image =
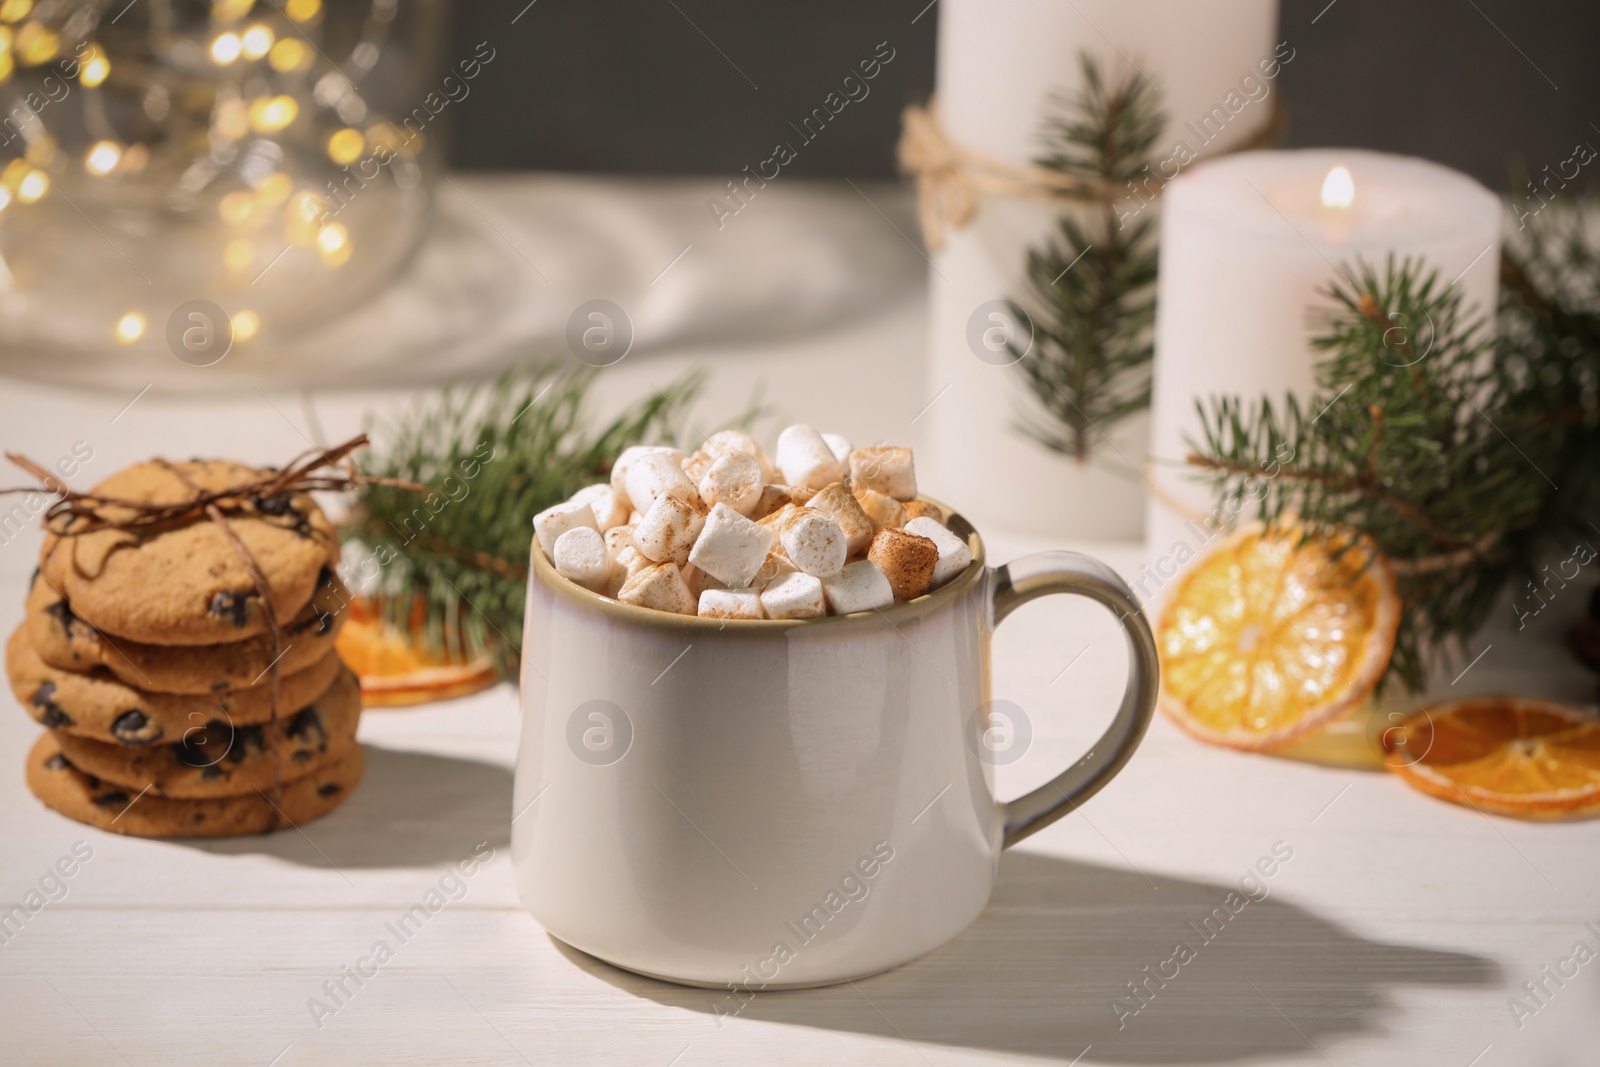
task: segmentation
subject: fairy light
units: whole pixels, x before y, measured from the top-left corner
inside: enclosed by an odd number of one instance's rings
[[[328,140],[327,147],[329,158],[335,163],[342,165],[351,163],[360,158],[365,146],[365,139],[360,132],[352,128],[344,128],[331,135]]]
[[[264,178],[256,188],[256,197],[259,202],[271,206],[275,206],[286,201],[293,189],[293,180],[287,173],[277,172]]]
[[[48,131],[37,136],[24,152],[24,157],[28,162],[36,167],[47,167],[54,162],[56,155],[57,143],[54,137]]]
[[[136,342],[144,335],[147,325],[146,316],[137,311],[131,311],[124,314],[115,325],[115,334],[117,341],[123,344],[131,344]]]
[[[348,239],[348,234],[343,224],[335,221],[324,226],[318,235],[317,242],[320,251],[324,253],[333,253],[346,246]]]
[[[233,341],[240,343],[248,342],[256,336],[260,328],[260,317],[254,310],[243,309],[230,316]]]
[[[325,203],[322,198],[313,192],[303,191],[291,197],[286,212],[285,238],[298,247],[310,247],[317,243],[322,226],[320,221],[325,209]]]
[[[365,138],[368,144],[375,150],[383,149],[393,153],[397,146],[394,127],[386,122],[378,122],[368,127],[365,133]]]
[[[298,115],[298,105],[293,97],[286,95],[279,95],[274,97],[260,98],[250,104],[250,124],[258,134],[267,134],[279,132],[291,124]]]
[[[270,28],[262,24],[254,24],[241,37],[241,49],[244,56],[252,60],[257,60],[268,54],[274,44],[274,34]]]
[[[26,18],[33,10],[33,0],[3,0],[0,4],[0,22],[14,23]]]
[[[223,196],[218,204],[218,212],[221,219],[232,226],[243,226],[250,222],[254,209],[253,199],[249,193],[242,191],[234,191]]]
[[[238,58],[242,49],[242,43],[238,34],[230,32],[219,35],[213,40],[210,51],[213,61],[220,65],[230,64]]]
[[[237,272],[243,271],[253,263],[255,256],[255,245],[246,238],[236,238],[225,245],[223,253],[223,260],[225,265],[229,270]]]
[[[322,5],[321,0],[289,0],[283,9],[290,19],[297,22],[305,22],[315,17],[320,12]]]
[[[8,51],[0,53],[0,83],[7,81],[11,76],[14,70],[14,60],[12,54]]]
[[[310,52],[301,41],[291,38],[286,38],[277,41],[271,48],[268,57],[268,61],[273,70],[279,73],[288,73],[299,69],[308,63]]]
[[[226,24],[238,21],[250,12],[254,5],[254,0],[215,0],[212,9],[214,18],[218,21]]]
[[[94,88],[104,83],[110,72],[110,63],[104,51],[98,44],[90,46],[80,68],[80,80],[85,87]]]
[[[57,55],[60,44],[59,35],[38,22],[34,21],[26,24],[16,34],[14,40],[14,51],[24,66],[37,66],[48,62]]]
[[[85,168],[91,174],[97,176],[105,176],[115,169],[122,158],[123,152],[121,146],[111,141],[102,140],[95,143],[87,154],[85,160]]]
[[[336,268],[343,265],[350,257],[352,251],[347,231],[344,225],[335,221],[325,225],[317,235],[316,242],[319,253],[324,263],[329,267]]]
[[[43,172],[38,170],[30,170],[20,181],[17,191],[17,197],[23,204],[31,204],[36,202],[44,196],[49,188],[49,180]]]
[[[8,189],[16,190],[31,169],[26,162],[20,159],[13,159],[0,173],[0,180]]]
[[[250,115],[248,107],[241,100],[227,100],[218,104],[213,118],[212,129],[217,135],[229,140],[239,140],[246,136],[250,129]]]
[[[13,199],[11,189],[0,183],[0,212],[2,212],[9,206]]]

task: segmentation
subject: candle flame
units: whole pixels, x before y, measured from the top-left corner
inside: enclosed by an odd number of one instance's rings
[[[1353,204],[1355,189],[1352,174],[1346,167],[1339,165],[1331,169],[1327,175],[1321,189],[1321,201],[1327,208],[1348,208]]]

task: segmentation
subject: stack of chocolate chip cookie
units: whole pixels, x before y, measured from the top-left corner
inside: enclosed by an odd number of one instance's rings
[[[70,818],[116,832],[150,837],[212,837],[268,831],[318,817],[340,804],[361,778],[365,756],[354,738],[361,706],[359,684],[333,650],[349,595],[333,572],[340,545],[328,520],[307,492],[231,497],[209,515],[175,506],[169,515],[150,505],[181,505],[198,494],[258,482],[270,473],[222,461],[154,462],[128,468],[95,487],[95,515],[60,515],[49,524],[23,622],[5,649],[9,680],[18,700],[47,731],[28,754],[27,785],[45,804]],[[265,588],[279,626],[275,642],[261,591]]]

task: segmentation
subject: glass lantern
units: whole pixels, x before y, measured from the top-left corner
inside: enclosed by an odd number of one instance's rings
[[[202,367],[228,356],[235,367],[291,351],[296,338],[350,309],[392,279],[408,260],[424,231],[439,156],[438,83],[444,0],[0,0],[0,225],[0,370],[92,383],[99,368],[148,364],[154,377],[187,363]]]

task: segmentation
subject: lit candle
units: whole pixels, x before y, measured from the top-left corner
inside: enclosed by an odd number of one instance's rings
[[[1389,256],[1418,258],[1446,284],[1459,288],[1467,316],[1492,315],[1496,304],[1502,210],[1498,199],[1468,176],[1422,160],[1361,151],[1320,149],[1288,152],[1252,152],[1198,164],[1166,188],[1163,200],[1156,333],[1147,545],[1149,564],[1162,582],[1204,539],[1193,519],[1214,507],[1211,487],[1183,467],[1192,440],[1202,439],[1195,401],[1233,394],[1251,402],[1265,395],[1278,404],[1289,393],[1304,402],[1312,392],[1314,360],[1308,310],[1330,306],[1324,291],[1361,260],[1382,271]]]

